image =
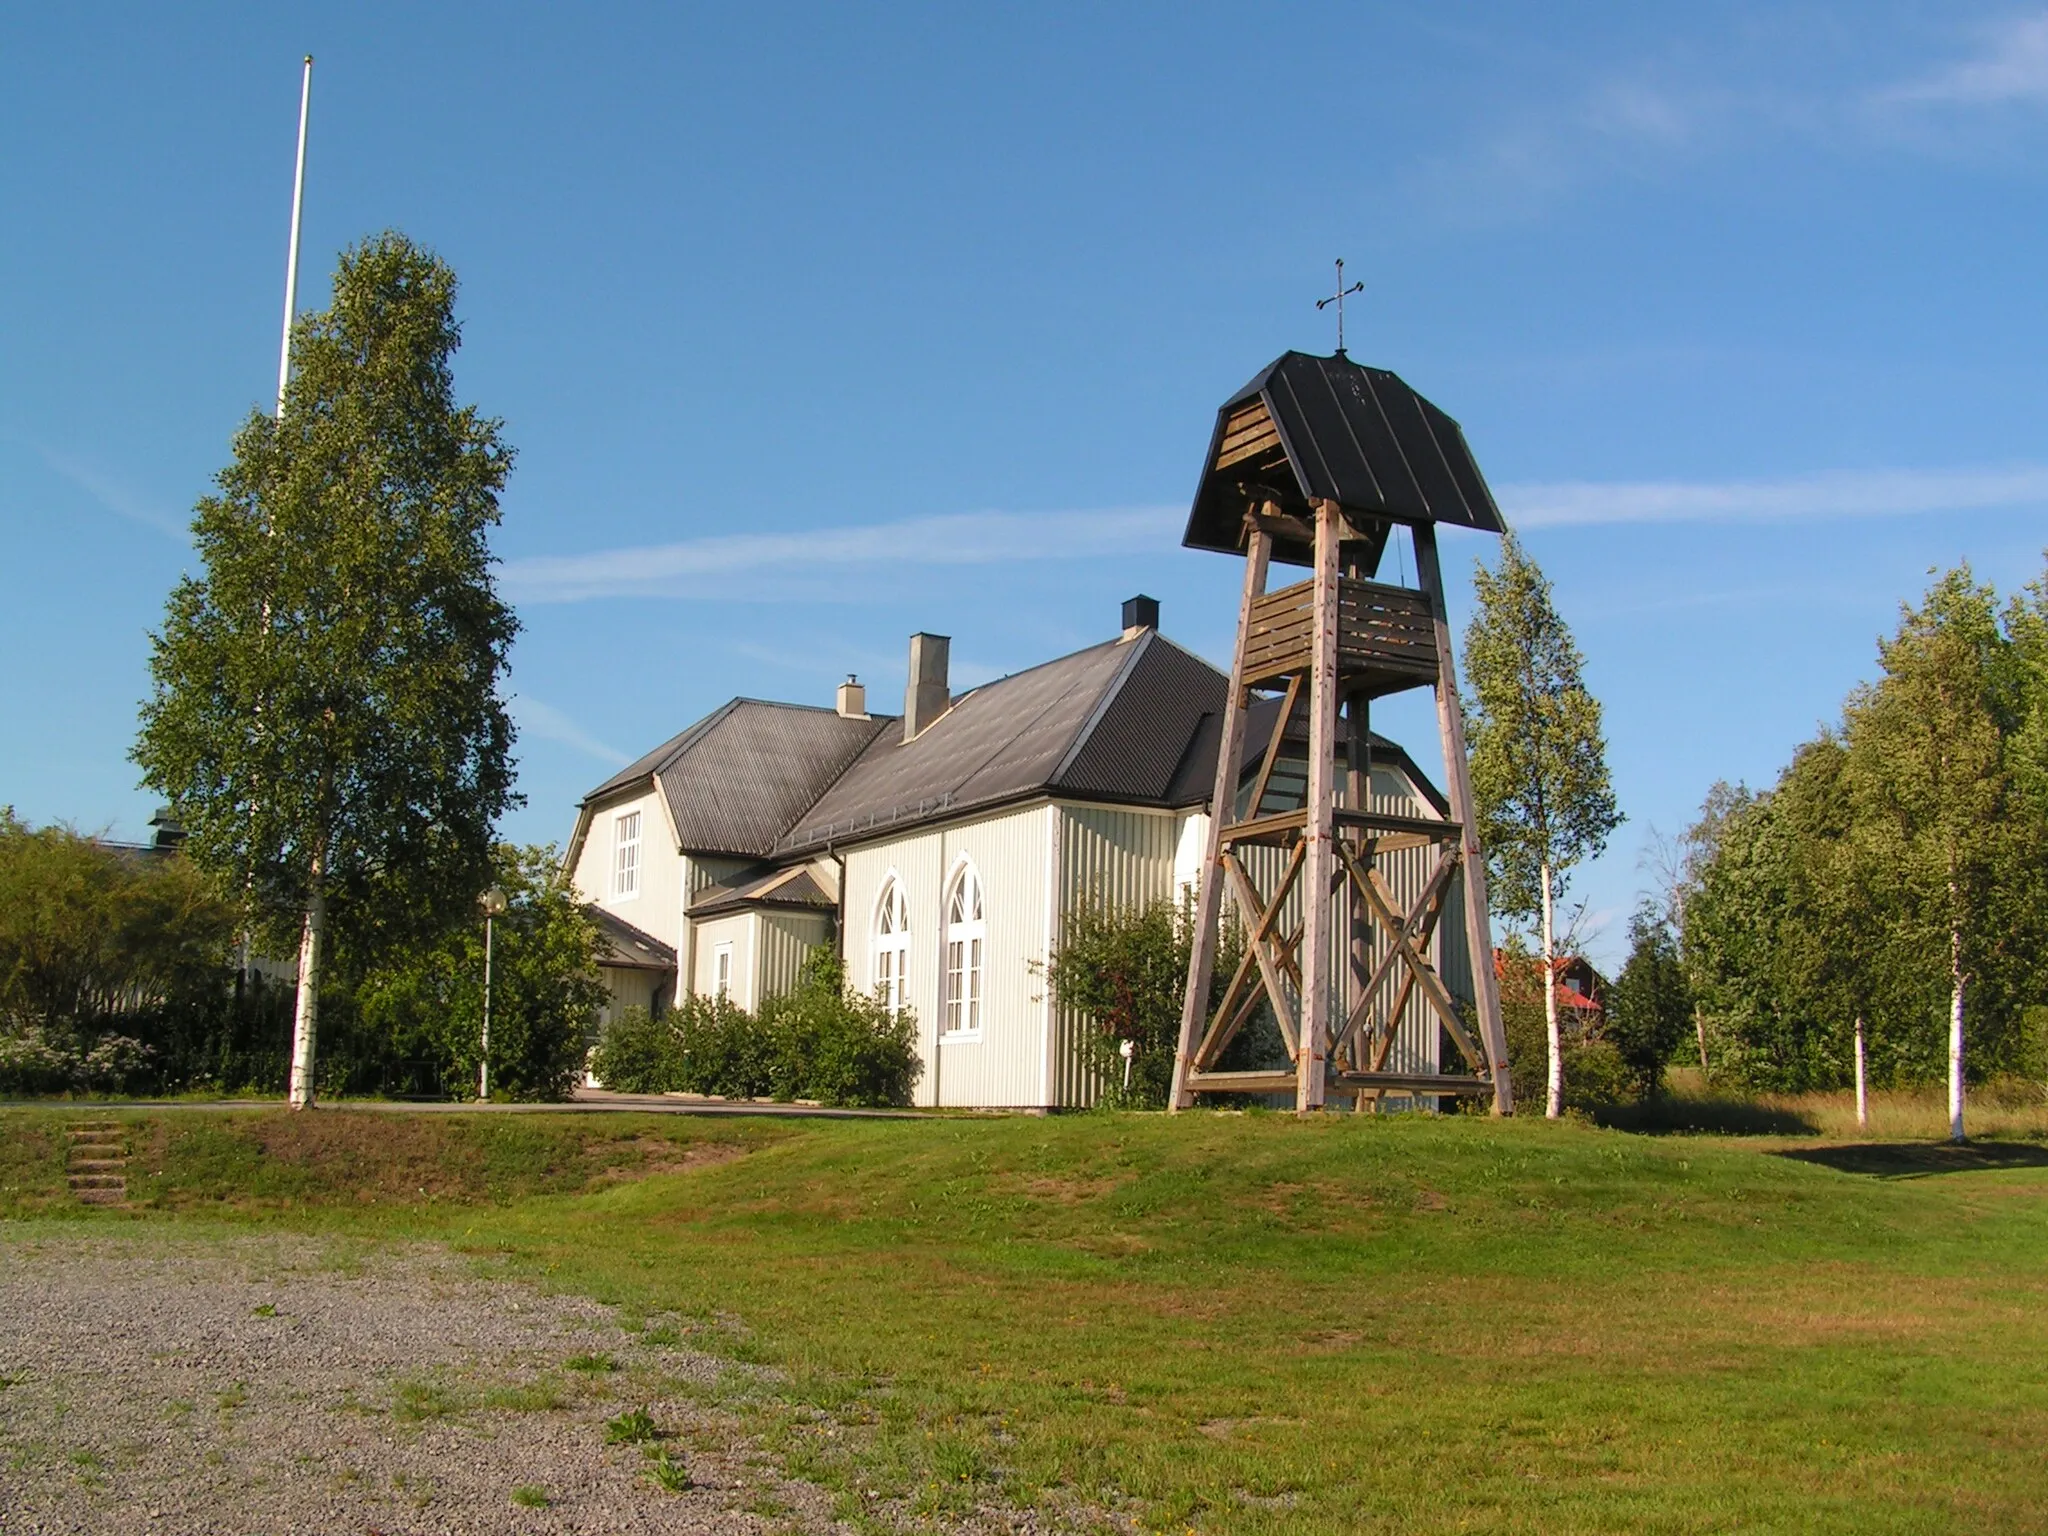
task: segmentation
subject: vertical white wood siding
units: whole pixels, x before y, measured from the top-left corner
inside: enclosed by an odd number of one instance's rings
[[[1184,816],[1169,812],[1061,804],[1053,809],[1058,818],[1058,866],[1061,900],[1051,939],[1056,950],[1064,914],[1087,908],[1135,910],[1175,896],[1177,854]],[[1102,1086],[1089,1058],[1088,1035],[1099,1026],[1069,1010],[1053,1010],[1049,1019],[1049,1103],[1064,1107],[1084,1107],[1095,1102]]]
[[[700,920],[693,924],[696,955],[696,965],[692,990],[698,995],[711,998],[716,992],[716,956],[721,945],[731,944],[732,964],[728,995],[736,1005],[753,1008],[756,946],[755,937],[756,913],[742,911]]]
[[[650,935],[679,950],[683,924],[683,884],[685,859],[678,853],[664,803],[651,788],[612,799],[593,810],[570,880],[581,899],[610,911]],[[612,865],[617,817],[637,810],[641,818],[638,856],[639,890],[637,896],[621,899],[612,892]]]
[[[874,985],[873,940],[876,905],[886,879],[893,875],[903,883],[911,929],[903,999],[915,1015],[922,1072],[913,1094],[917,1103],[991,1107],[1046,1107],[1047,1020],[1043,975],[1046,947],[1051,806],[1041,805],[994,813],[984,818],[846,851],[844,954],[850,979],[863,988]],[[970,1034],[943,1035],[943,902],[962,858],[971,859],[984,882],[983,1024]]]
[[[755,1001],[748,1006],[758,1007],[761,1003],[795,989],[811,951],[829,940],[831,923],[827,913],[766,909],[759,913],[754,935],[759,957],[754,972],[756,978]]]
[[[709,984],[699,984],[700,966],[705,961],[698,952],[702,947],[700,932],[703,925],[686,917],[689,905],[709,887],[729,881],[750,865],[741,860],[689,855],[680,859],[678,899],[677,986],[675,1001],[679,1004],[687,993],[708,994]]]

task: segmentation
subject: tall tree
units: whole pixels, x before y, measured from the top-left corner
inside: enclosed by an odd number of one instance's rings
[[[319,984],[330,918],[370,949],[467,913],[489,875],[492,825],[512,802],[511,725],[496,690],[518,624],[495,593],[487,538],[513,457],[497,422],[455,402],[451,363],[460,341],[453,270],[400,234],[386,232],[342,254],[329,308],[300,320],[293,350],[299,365],[278,420],[254,412],[234,438],[233,459],[196,510],[193,531],[205,571],[175,588],[150,661],[154,687],[133,757],[189,830],[191,855],[249,898],[274,942],[298,941],[298,974],[289,1101],[303,1108],[313,1097]]]
[[[1478,605],[1465,639],[1470,688],[1465,720],[1475,801],[1494,903],[1509,918],[1537,919],[1544,972],[1548,1055],[1547,1116],[1557,1117],[1563,1110],[1563,1057],[1555,993],[1557,957],[1555,913],[1571,868],[1600,852],[1621,820],[1607,769],[1600,706],[1582,683],[1583,658],[1553,602],[1551,584],[1511,533],[1503,539],[1498,566],[1474,570]]]
[[[1911,975],[1939,974],[1947,992],[1949,1107],[1952,1139],[1963,1140],[1966,1012],[1971,985],[1995,968],[1999,924],[1991,918],[2009,861],[2007,738],[2020,723],[2020,676],[1990,588],[1977,584],[1966,565],[1937,579],[1919,608],[1905,606],[1897,634],[1879,645],[1884,678],[1853,695],[1846,708],[1847,772],[1865,881],[1892,887],[1893,954]]]
[[[1642,1099],[1655,1098],[1662,1089],[1664,1070],[1675,1050],[1693,1030],[1692,1001],[1676,939],[1665,915],[1649,902],[1642,903],[1630,921],[1631,954],[1607,995],[1605,1029]]]

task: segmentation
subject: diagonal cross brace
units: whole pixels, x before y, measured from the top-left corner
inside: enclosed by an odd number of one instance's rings
[[[1258,961],[1255,943],[1269,934],[1280,916],[1302,864],[1302,852],[1298,845],[1292,852],[1272,902],[1264,912],[1247,912],[1245,916],[1250,940],[1224,993],[1209,1028],[1191,1058],[1199,1068],[1211,1062],[1241,1026],[1247,1009],[1238,1008],[1240,993]],[[1219,856],[1208,877],[1213,879],[1222,872],[1223,860],[1230,856],[1227,850]]]
[[[1459,854],[1454,844],[1441,850],[1438,864],[1411,912],[1399,929],[1417,949],[1427,944],[1441,910],[1441,904],[1451,876],[1458,866]],[[1359,1032],[1381,987],[1393,969],[1405,956],[1398,945],[1390,945],[1363,986],[1358,1002],[1338,1038],[1331,1043],[1333,1049]],[[1404,988],[1403,1003],[1409,990]],[[1398,1005],[1393,1013],[1398,1017]]]
[[[1275,899],[1270,909],[1263,907],[1255,887],[1233,853],[1226,851],[1220,860],[1230,879],[1232,892],[1248,921],[1256,925],[1248,946],[1255,959],[1290,1056],[1297,1055],[1300,1047],[1292,1009],[1286,997],[1284,979],[1286,975],[1285,956],[1275,957],[1267,953],[1266,940],[1274,919],[1281,909],[1282,899]]]
[[[1426,1000],[1432,1005],[1468,1062],[1477,1072],[1489,1072],[1491,1067],[1477,1047],[1440,978],[1417,951],[1396,911],[1392,895],[1374,869],[1362,868],[1349,847],[1339,843],[1338,852],[1357,887],[1379,921],[1386,927],[1395,949],[1407,963],[1422,988]]]

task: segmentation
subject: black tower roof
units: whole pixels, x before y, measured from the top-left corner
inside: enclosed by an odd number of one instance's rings
[[[1240,554],[1247,548],[1244,514],[1270,500],[1283,512],[1307,517],[1315,500],[1333,500],[1363,528],[1377,528],[1376,546],[1383,546],[1388,523],[1441,523],[1500,533],[1506,525],[1456,422],[1391,372],[1357,364],[1341,353],[1325,357],[1289,351],[1262,371],[1222,406],[1183,541],[1185,547]],[[1294,564],[1312,563],[1312,549],[1283,536],[1276,539],[1272,558]]]

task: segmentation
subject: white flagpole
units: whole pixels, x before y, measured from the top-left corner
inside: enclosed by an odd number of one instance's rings
[[[277,403],[277,415],[281,420],[284,410],[290,370],[291,336],[296,307],[296,290],[300,249],[301,220],[305,174],[310,85],[313,57],[307,54],[304,60],[301,104],[284,307]]]

